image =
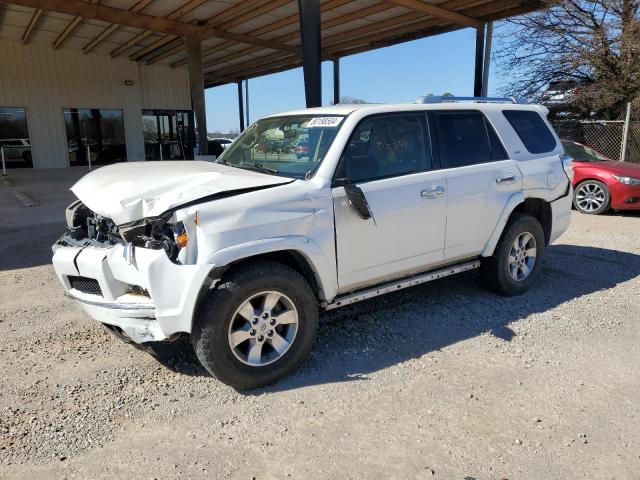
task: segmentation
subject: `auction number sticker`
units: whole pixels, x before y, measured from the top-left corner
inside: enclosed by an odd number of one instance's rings
[[[311,119],[308,123],[306,127],[309,128],[316,128],[323,127],[327,128],[336,127],[342,122],[343,117],[316,117]]]

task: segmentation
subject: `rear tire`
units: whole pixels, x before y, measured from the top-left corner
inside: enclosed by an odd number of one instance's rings
[[[508,296],[519,295],[527,291],[539,275],[545,248],[545,237],[543,229],[540,223],[535,217],[524,214],[514,214],[508,223],[491,257],[482,260],[481,273],[483,280],[490,288],[498,293]]]
[[[288,375],[299,367],[309,354],[317,331],[318,311],[316,296],[304,277],[294,270],[280,263],[268,261],[262,261],[242,266],[232,271],[211,291],[196,315],[191,336],[192,345],[199,360],[206,370],[224,383],[240,390],[259,387],[273,383]]]

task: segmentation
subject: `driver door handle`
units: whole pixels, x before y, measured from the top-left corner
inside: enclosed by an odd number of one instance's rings
[[[421,191],[421,197],[427,199],[436,198],[441,196],[445,193],[445,189],[443,186],[437,185],[438,186],[433,186],[428,189],[424,190]]]

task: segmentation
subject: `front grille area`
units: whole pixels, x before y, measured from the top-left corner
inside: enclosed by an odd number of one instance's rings
[[[99,284],[97,280],[85,277],[79,276],[68,276],[68,279],[72,288],[77,290],[83,293],[97,295],[102,296],[102,292]]]

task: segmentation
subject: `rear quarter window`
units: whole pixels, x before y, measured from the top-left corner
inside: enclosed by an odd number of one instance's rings
[[[547,125],[540,115],[540,114],[534,111],[516,110],[503,110],[503,114],[514,129],[518,136],[525,146],[529,153],[535,154],[539,154],[551,152],[556,148],[556,139],[550,131]]]

